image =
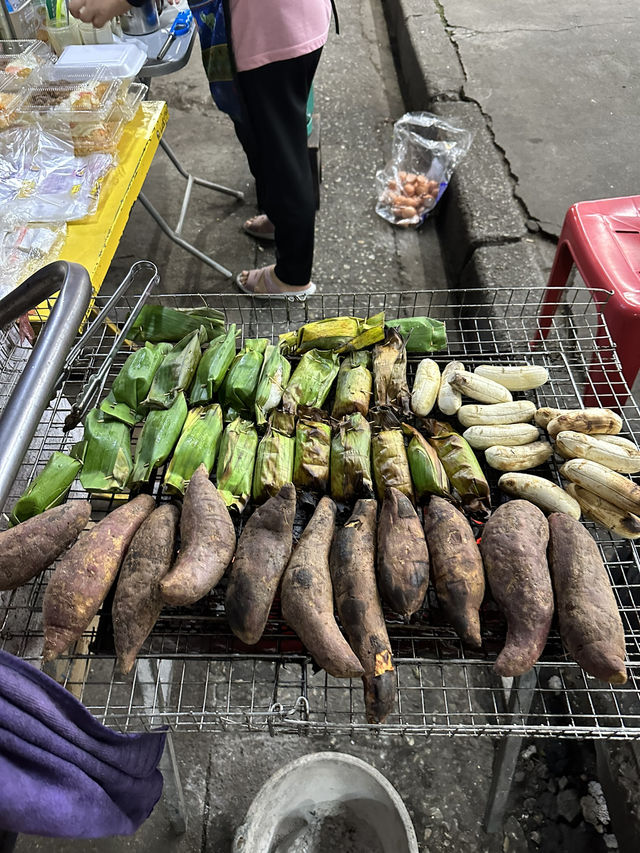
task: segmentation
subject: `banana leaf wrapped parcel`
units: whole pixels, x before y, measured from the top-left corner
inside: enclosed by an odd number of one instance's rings
[[[277,494],[284,485],[292,482],[293,474],[295,445],[294,430],[294,417],[274,410],[269,420],[269,424],[265,434],[258,445],[253,478],[252,497],[256,503],[262,503]]]
[[[347,316],[325,319],[308,323],[296,330],[279,336],[281,347],[286,354],[302,355],[312,349],[329,350],[340,352],[357,350],[370,346],[384,338],[384,312],[366,319]]]
[[[192,476],[200,465],[204,464],[209,475],[213,469],[223,429],[223,418],[220,404],[214,403],[204,407],[196,407],[188,412],[181,434],[166,471],[164,485],[169,493],[184,493]]]
[[[360,350],[348,354],[341,363],[337,378],[332,417],[338,419],[357,411],[366,417],[369,410],[373,379],[370,369],[371,358],[369,352]]]
[[[31,518],[63,503],[82,465],[80,461],[59,451],[54,451],[40,473],[33,480],[14,506],[9,516],[9,520],[12,526]]]
[[[407,455],[415,494],[418,502],[422,502],[432,494],[447,498],[451,497],[448,479],[445,471],[435,450],[421,433],[411,425],[403,423],[401,428],[409,438],[407,449]]]
[[[414,503],[414,496],[412,480],[405,445],[404,433],[401,428],[401,424],[391,411],[383,409],[375,410],[373,418],[371,449],[372,465],[377,496],[379,500],[383,502],[387,487],[392,487],[400,491]]]
[[[322,493],[326,492],[329,483],[330,465],[331,439],[332,432],[330,418],[323,410],[306,407],[300,407],[298,411],[298,419],[296,425],[294,466],[293,479],[294,485],[304,490]]]
[[[108,419],[99,409],[91,409],[84,420],[84,438],[82,444],[82,469],[80,475],[80,482],[85,490],[91,492],[112,492],[124,488],[127,484],[133,468],[130,446],[130,428],[121,421]]]
[[[169,409],[180,394],[189,388],[196,373],[201,357],[201,348],[206,342],[206,336],[204,327],[199,327],[180,340],[166,355],[159,366],[153,378],[149,392],[142,404],[150,409]]]
[[[222,384],[236,354],[236,338],[238,333],[236,325],[232,324],[228,329],[226,334],[211,341],[201,358],[190,391],[189,401],[191,405],[213,403],[215,394]]]
[[[147,415],[136,443],[133,470],[130,480],[132,486],[150,481],[152,471],[163,464],[170,456],[180,436],[188,414],[188,409],[184,393],[180,391],[169,409],[154,409]]]
[[[490,488],[473,450],[466,440],[446,423],[431,419],[426,419],[425,424],[429,433],[428,442],[436,451],[451,484],[458,494],[464,506],[473,512],[486,516],[490,509]]]
[[[445,322],[422,316],[387,321],[386,326],[397,330],[403,336],[407,352],[424,354],[445,349],[447,345],[447,336]]]
[[[305,406],[321,408],[327,397],[339,369],[339,356],[336,352],[313,349],[305,353],[301,358],[290,379],[283,396],[282,407],[285,412],[292,414],[296,413],[298,406]]]
[[[243,511],[250,497],[258,442],[258,435],[255,425],[250,421],[238,417],[227,425],[222,436],[216,469],[217,487],[227,506],[235,508],[239,512]]]
[[[162,342],[157,344],[149,343],[129,355],[112,384],[110,392],[100,405],[100,409],[109,416],[132,426],[144,419],[146,410],[143,403],[151,387],[154,376],[165,357],[173,348],[170,342]]]
[[[145,304],[141,309],[131,328],[130,333],[132,339],[155,343],[163,341],[175,342],[179,341],[187,335],[202,326],[205,330],[206,340],[210,340],[224,334],[225,322],[224,314],[216,310],[203,307],[192,309],[175,309],[158,304]]]
[[[407,380],[407,360],[406,349],[401,335],[396,331],[392,329],[387,332],[384,342],[376,345],[373,349],[373,374],[375,402],[377,406],[395,406],[405,414],[409,414],[411,397]]]
[[[337,426],[332,438],[330,464],[331,495],[335,501],[348,503],[363,495],[371,495],[373,491],[371,475],[371,429],[367,420],[359,413],[354,413],[345,417]]]
[[[269,342],[265,337],[256,339],[245,339],[244,346],[235,357],[228,371],[220,392],[221,399],[226,409],[234,412],[236,416],[240,416],[248,418],[253,417],[257,386],[264,358],[264,354]]]
[[[291,374],[291,366],[289,362],[281,352],[278,346],[269,344],[266,348],[255,397],[255,411],[256,423],[260,426],[266,424],[269,413],[278,407],[281,402],[285,389]]]

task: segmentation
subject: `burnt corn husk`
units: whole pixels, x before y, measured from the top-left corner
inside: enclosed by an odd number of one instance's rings
[[[410,405],[411,395],[408,387],[406,370],[407,364],[406,349],[401,335],[393,329],[389,329],[386,334],[384,342],[376,345],[373,349],[373,374],[374,398],[377,406],[393,406],[399,408],[407,415],[410,411]]]

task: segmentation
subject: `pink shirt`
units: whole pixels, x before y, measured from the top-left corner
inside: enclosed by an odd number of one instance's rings
[[[323,46],[327,39],[331,15],[331,0],[230,0],[231,28],[234,55],[238,71],[247,71],[269,63],[302,56]]]

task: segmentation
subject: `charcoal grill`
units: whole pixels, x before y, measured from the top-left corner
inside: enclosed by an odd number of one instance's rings
[[[46,670],[76,695],[103,724],[124,731],[148,730],[163,724],[175,732],[238,730],[276,734],[395,736],[401,738],[486,735],[505,739],[498,755],[488,814],[489,829],[499,820],[522,736],[632,740],[640,737],[640,565],[638,543],[617,538],[586,521],[605,559],[625,630],[629,682],[622,687],[607,685],[586,675],[566,654],[556,631],[551,634],[541,660],[530,673],[512,682],[499,679],[491,669],[504,638],[504,624],[498,611],[488,606],[483,613],[483,653],[466,650],[442,617],[432,593],[412,625],[406,625],[387,614],[397,676],[397,707],[383,726],[366,724],[360,679],[339,681],[319,670],[281,617],[277,600],[258,648],[243,647],[229,630],[224,615],[224,583],[194,607],[164,611],[129,678],[115,672],[108,602],[74,651]],[[278,335],[315,319],[346,314],[364,317],[384,310],[387,318],[427,315],[447,321],[449,349],[432,357],[442,365],[455,357],[471,368],[482,362],[513,364],[525,361],[547,367],[550,379],[542,388],[520,395],[540,405],[561,408],[614,404],[624,419],[623,435],[640,439],[640,413],[623,379],[615,349],[600,313],[609,294],[576,287],[567,292],[545,338],[534,345],[539,328],[538,309],[545,289],[423,291],[363,294],[322,294],[304,301],[256,301],[239,294],[154,294],[147,302],[182,308],[204,306],[221,309],[241,330],[242,338],[263,336],[277,342]],[[64,379],[36,433],[8,508],[54,450],[67,451],[78,438],[77,431],[62,432],[71,404],[99,371],[112,347],[114,326],[122,327],[134,304],[126,295],[109,310],[108,320],[78,347],[66,366]],[[0,647],[40,665],[42,637],[40,611],[49,572],[13,593],[0,593]],[[0,353],[0,367],[7,382],[22,362],[19,343],[6,341]],[[130,351],[123,345],[95,391],[95,400],[103,396]],[[533,471],[558,482],[560,459]],[[94,520],[98,520],[119,498],[94,500]],[[503,498],[496,488],[498,472],[486,468],[495,507]],[[409,375],[420,359],[409,356]],[[86,497],[80,488],[72,497]]]

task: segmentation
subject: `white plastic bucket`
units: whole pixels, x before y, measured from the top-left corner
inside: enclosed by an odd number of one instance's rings
[[[337,850],[383,853],[418,853],[418,845],[411,819],[399,794],[384,776],[369,764],[348,754],[329,752],[304,755],[286,765],[274,774],[261,788],[249,809],[245,821],[235,834],[232,853],[325,853],[320,846],[314,846],[314,841],[328,831]],[[344,829],[345,844],[339,836]]]

